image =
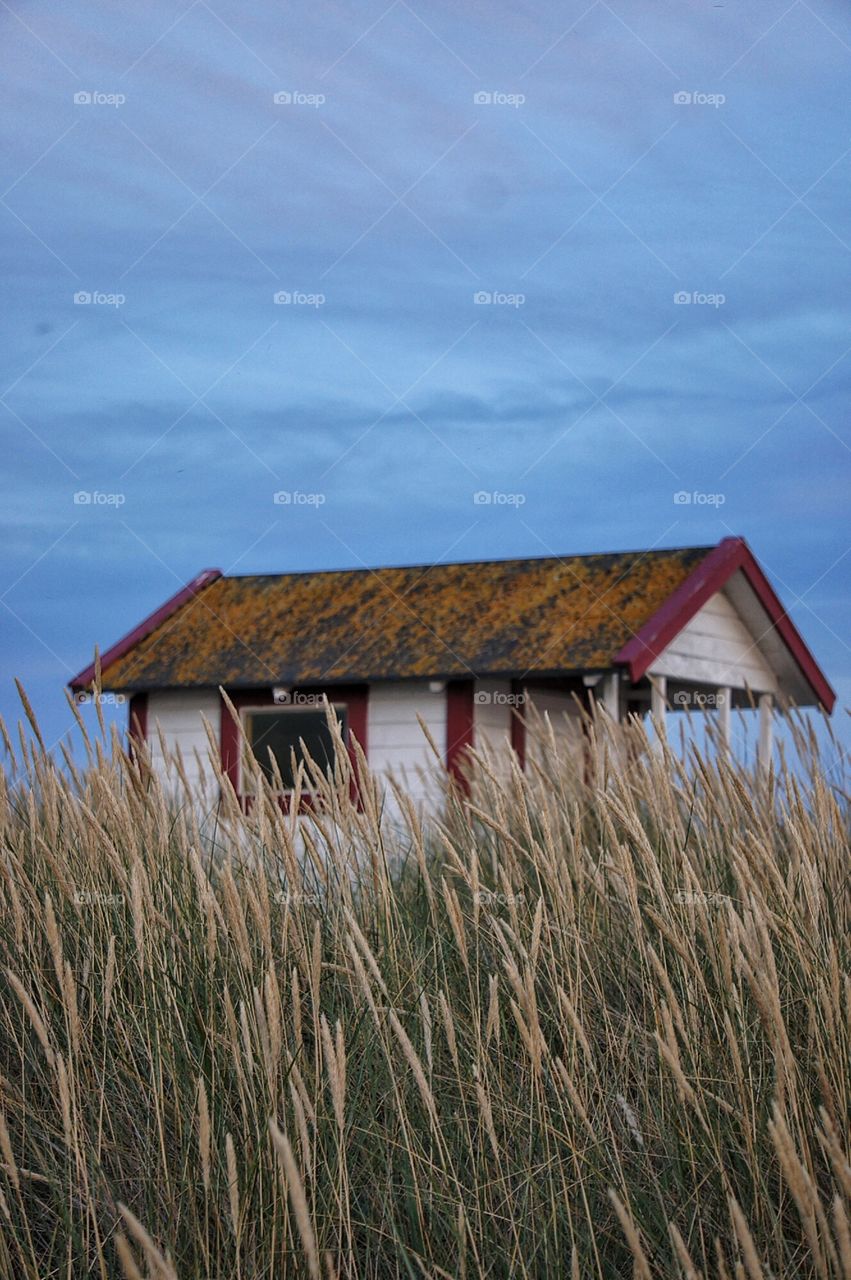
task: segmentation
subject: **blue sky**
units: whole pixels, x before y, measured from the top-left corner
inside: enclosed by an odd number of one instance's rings
[[[651,5],[622,0],[537,5],[415,2],[241,6],[221,0],[130,7],[14,0],[0,8],[3,53],[1,426],[5,472],[1,711],[14,722],[19,714],[11,677],[21,677],[52,741],[68,727],[64,681],[204,567],[260,572],[707,543],[744,533],[846,704],[851,693],[848,382],[851,369],[851,12],[837,0]]]

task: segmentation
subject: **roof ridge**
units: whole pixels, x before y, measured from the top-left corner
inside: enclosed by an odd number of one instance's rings
[[[631,548],[600,552],[567,552],[536,556],[525,556],[521,555],[498,558],[389,564],[335,567],[326,569],[296,569],[258,573],[236,574],[223,573],[222,577],[229,581],[242,581],[261,578],[308,577],[345,573],[374,573],[390,570],[453,568],[468,566],[507,565],[522,563],[542,563],[581,559],[598,559],[631,556],[647,557],[651,555],[680,554],[684,552],[712,551],[720,544],[710,543],[654,548]]]

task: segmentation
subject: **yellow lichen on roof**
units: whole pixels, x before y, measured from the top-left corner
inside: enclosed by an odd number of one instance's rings
[[[648,620],[711,549],[706,547],[660,551],[328,572],[217,578],[102,672],[104,688],[117,690],[226,685],[242,687],[411,678],[569,672],[605,668],[628,639]]]

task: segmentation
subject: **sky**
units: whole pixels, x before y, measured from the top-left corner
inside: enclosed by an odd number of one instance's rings
[[[559,554],[711,543],[744,534],[846,706],[851,699],[848,385],[851,368],[851,12],[844,0],[646,3],[625,0],[548,4],[423,0],[238,5],[228,0],[65,5],[39,0],[0,2],[2,132],[0,410],[4,470],[0,712],[13,724],[21,714],[12,679],[21,678],[51,743],[69,729],[64,683],[204,567],[250,573]]]

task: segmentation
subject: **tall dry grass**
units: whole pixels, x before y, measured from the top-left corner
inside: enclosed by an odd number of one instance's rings
[[[403,824],[382,818],[380,788],[364,774],[362,810],[351,805],[345,756],[311,817],[295,823],[267,794],[248,818],[225,788],[218,814],[202,828],[195,807],[168,799],[145,759],[130,760],[119,740],[89,742],[86,765],[58,767],[35,739],[23,740],[0,803],[0,1274],[11,1277],[481,1277],[851,1277],[851,865],[842,779],[824,775],[813,743],[800,728],[798,760],[762,781],[735,764],[647,749],[636,727],[628,753],[599,724],[588,786],[541,725],[538,761],[524,778],[491,756],[473,765],[470,798],[448,792],[443,810],[426,828],[402,796]]]

